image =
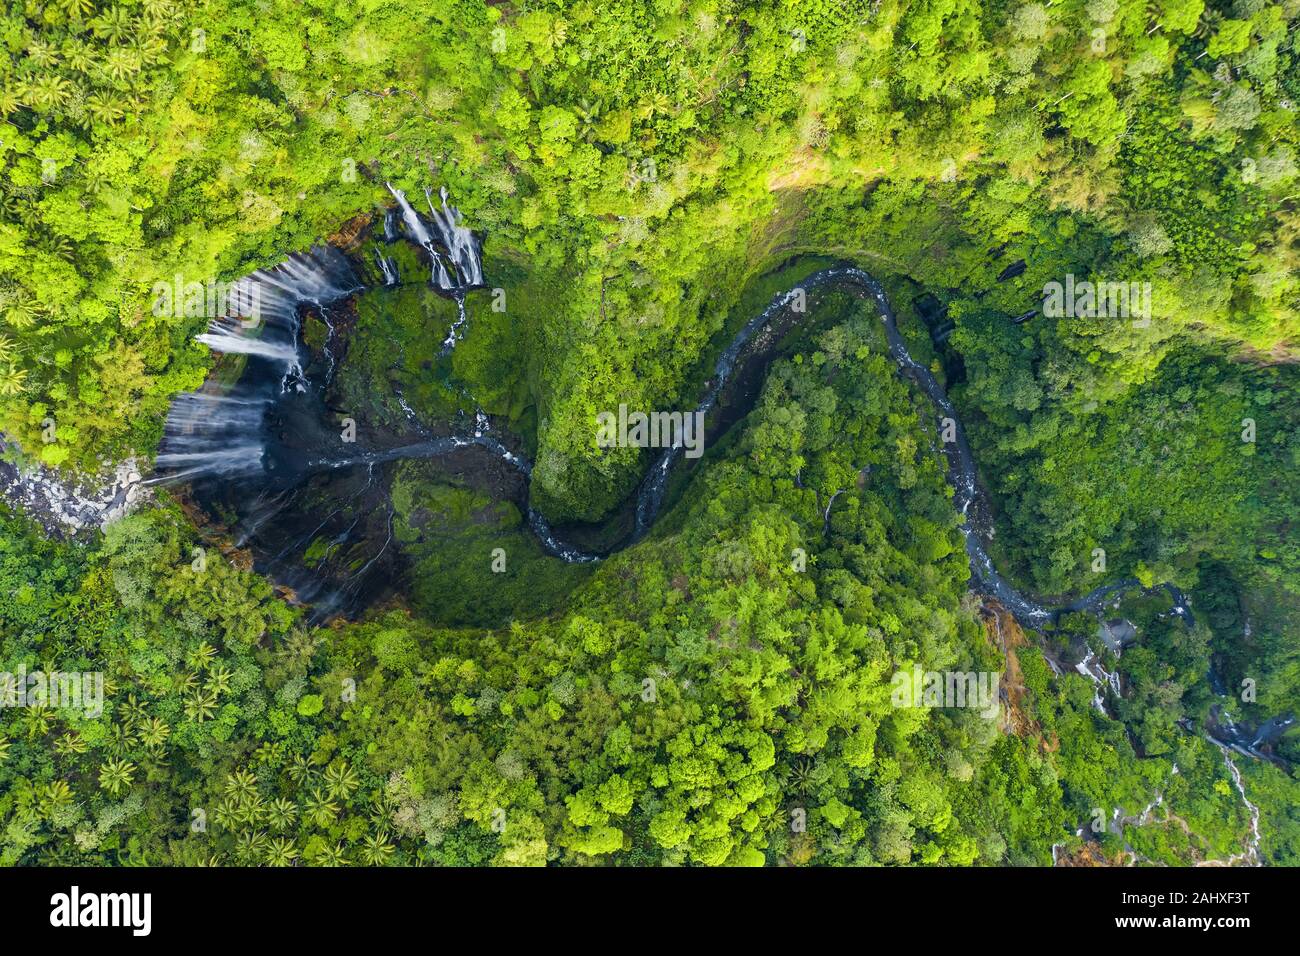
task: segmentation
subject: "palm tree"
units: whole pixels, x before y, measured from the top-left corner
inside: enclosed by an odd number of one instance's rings
[[[125,760],[110,760],[101,766],[99,777],[100,786],[116,797],[120,792],[131,784],[135,768],[134,764]]]
[[[394,801],[385,789],[379,789],[370,797],[370,812],[368,817],[371,822],[379,828],[382,833],[386,833],[386,828],[391,819],[394,808]]]
[[[142,64],[140,53],[130,48],[122,47],[111,49],[104,59],[103,64],[103,72],[116,82],[123,83],[140,71]]]
[[[39,69],[44,70],[52,70],[58,62],[58,54],[53,45],[41,40],[34,40],[27,47],[27,59]]]
[[[234,812],[234,818],[241,826],[256,826],[265,815],[265,809],[261,795],[255,794],[253,796],[240,801],[238,806]]]
[[[66,79],[53,74],[47,74],[24,82],[21,94],[23,100],[36,108],[52,110],[65,105],[71,94],[70,82]]]
[[[7,116],[13,113],[23,106],[23,98],[15,85],[5,85],[0,91],[0,116]]]
[[[29,229],[36,228],[40,221],[40,212],[30,200],[31,187],[23,187],[22,192],[27,195],[20,195],[17,187],[8,192],[0,186],[0,216]],[[6,322],[12,327],[18,327],[12,319],[6,315]],[[28,326],[34,322],[34,316],[27,316]],[[2,303],[0,308],[8,309],[8,303]],[[23,304],[22,308],[30,310],[30,306]],[[0,97],[6,92],[0,87]]]
[[[111,754],[119,757],[123,756],[132,750],[136,743],[136,737],[133,731],[123,723],[114,723],[109,726],[105,746],[106,750]]]
[[[93,0],[58,0],[58,5],[68,17],[70,19],[74,19],[83,18],[94,10],[94,5]]]
[[[73,794],[68,784],[62,780],[55,780],[41,789],[39,797],[39,810],[47,818],[51,817],[59,810],[73,803]]]
[[[0,734],[0,763],[7,759],[10,746],[9,738],[5,734]]]
[[[147,717],[147,707],[144,703],[140,702],[135,694],[131,692],[122,707],[122,717],[123,723],[135,727]]]
[[[186,665],[196,671],[204,671],[216,657],[217,651],[209,642],[203,641],[186,656]]]
[[[236,802],[243,803],[257,795],[257,777],[249,771],[237,770],[226,778],[223,788],[224,794]]]
[[[273,830],[281,831],[289,829],[296,820],[298,809],[294,802],[285,798],[277,798],[268,805],[266,810],[268,823]]]
[[[313,788],[304,802],[305,815],[315,825],[322,828],[326,827],[334,820],[339,808],[329,797],[318,788]]]
[[[813,788],[815,765],[811,759],[804,759],[791,768],[789,774],[789,784],[794,791],[801,795],[807,794]]]
[[[327,846],[317,857],[317,863],[323,867],[339,867],[349,865],[350,862],[345,855],[345,849],[341,843],[331,846]]]
[[[284,867],[291,866],[298,856],[298,852],[292,840],[288,838],[273,838],[270,843],[265,855],[266,862],[272,867]]]
[[[71,38],[63,44],[62,52],[67,68],[78,73],[89,73],[95,62],[95,54],[91,47],[85,42]]]
[[[326,770],[324,776],[325,785],[330,796],[346,802],[359,783],[356,775],[344,761],[339,761],[330,765]]]
[[[1223,18],[1222,12],[1206,8],[1194,28],[1193,35],[1198,39],[1205,40],[1217,33]]]
[[[125,114],[120,98],[113,92],[97,92],[88,97],[86,104],[86,109],[92,120],[112,126],[121,120]]]
[[[82,737],[76,731],[69,731],[58,738],[55,743],[55,751],[63,756],[86,753],[87,745]]]
[[[21,394],[24,390],[27,371],[14,365],[7,365],[0,369],[0,396],[11,397]]]
[[[596,129],[600,122],[602,110],[602,104],[599,99],[592,103],[583,98],[579,104],[576,111],[579,119],[579,138],[589,142],[596,134]]]
[[[221,662],[217,661],[210,666],[208,674],[207,688],[217,695],[227,693],[230,689],[230,684],[233,677],[233,671]]]
[[[37,310],[31,303],[19,301],[11,304],[7,307],[5,314],[5,320],[10,327],[21,331],[29,328],[36,323]]]
[[[640,106],[638,111],[642,119],[651,119],[656,115],[669,112],[672,106],[672,101],[663,93],[654,91]]]
[[[132,33],[132,20],[130,12],[125,7],[110,7],[93,20],[89,24],[96,36],[114,43],[120,43]]]
[[[238,802],[229,798],[221,798],[214,809],[214,817],[217,824],[226,830],[234,830],[238,828],[238,815],[239,807]]]
[[[140,738],[142,743],[153,751],[161,748],[169,737],[170,731],[168,724],[159,718],[154,717],[145,721],[140,730]]]
[[[284,750],[284,744],[280,741],[267,741],[260,744],[254,752],[254,758],[258,763],[265,764],[274,764],[279,762]]]
[[[143,7],[144,20],[159,27],[166,27],[184,20],[184,13],[170,0],[145,0]]]
[[[167,41],[161,36],[153,32],[138,34],[132,46],[140,62],[146,65],[153,65],[165,59],[167,52]]]
[[[34,244],[35,248],[48,255],[57,257],[72,261],[74,249],[69,239],[65,236],[50,234],[46,234],[37,238]]]
[[[215,695],[207,691],[195,689],[185,700],[184,709],[187,716],[199,723],[214,717],[217,701]]]
[[[389,842],[386,832],[381,830],[378,834],[369,834],[363,839],[360,854],[362,861],[369,866],[381,866],[385,864],[395,851],[395,847]]]
[[[46,735],[53,719],[53,715],[50,709],[42,705],[27,708],[24,718],[27,728],[27,735],[29,739],[35,739]]]
[[[314,777],[315,773],[311,758],[299,754],[295,754],[288,769],[289,776],[295,784],[301,785]]]
[[[236,840],[236,854],[242,861],[249,862],[263,858],[268,851],[271,845],[263,831],[249,831],[239,835]]]

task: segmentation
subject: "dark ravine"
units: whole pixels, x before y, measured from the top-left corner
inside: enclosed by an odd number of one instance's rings
[[[397,284],[396,266],[379,252],[373,269],[360,266],[336,249],[321,247],[249,278],[261,284],[263,323],[256,338],[241,336],[235,321],[219,322],[201,339],[215,348],[247,354],[249,365],[237,385],[225,395],[202,391],[178,397],[173,406],[153,482],[182,482],[207,492],[207,504],[237,517],[238,544],[253,547],[259,569],[293,588],[299,600],[313,604],[316,618],[358,610],[371,592],[364,579],[392,542],[392,510],[377,491],[376,470],[393,461],[475,455],[491,458],[518,476],[526,503],[532,467],[524,455],[493,435],[487,417],[478,412],[472,430],[453,424],[450,432],[388,447],[339,450],[324,397],[336,368],[328,342],[325,361],[314,359],[301,341],[304,309],[327,315],[367,288]],[[1146,588],[1134,578],[1100,586],[1073,601],[1053,606],[1027,596],[998,573],[986,549],[993,522],[977,478],[975,460],[960,416],[936,377],[910,355],[883,287],[869,272],[847,264],[819,270],[778,296],[738,331],[716,361],[697,409],[708,418],[749,347],[763,333],[780,323],[783,335],[799,325],[790,303],[816,290],[847,292],[875,303],[898,374],[925,393],[940,420],[949,419],[954,440],[942,445],[976,591],[1003,604],[1026,628],[1041,629],[1067,611],[1097,612],[1129,593],[1167,592],[1176,614],[1190,626],[1194,619],[1186,596],[1171,583]],[[392,191],[400,206],[382,217],[384,242],[406,239],[428,255],[431,285],[457,302],[458,314],[442,354],[454,348],[467,321],[466,294],[484,285],[480,244],[446,203],[429,218],[412,209],[398,189]],[[527,522],[544,552],[568,563],[593,563],[645,537],[663,511],[669,481],[684,453],[680,445],[661,452],[636,491],[633,527],[623,540],[599,554],[562,541],[539,511],[526,505]],[[337,567],[300,568],[284,560],[291,547],[259,538],[259,529],[294,508],[303,513],[289,523],[305,541],[327,530],[339,556]],[[1264,757],[1257,748],[1291,724],[1286,714],[1251,732],[1217,720],[1210,727],[1218,741],[1248,755]],[[388,508],[378,526],[358,518],[334,529],[319,505],[345,496]],[[368,536],[383,542],[376,554],[351,546]],[[378,281],[367,284],[359,276],[375,272]]]
[[[352,450],[348,454],[320,453],[338,444],[329,437],[321,397],[333,369],[326,369],[316,382],[300,339],[303,308],[327,312],[366,288],[351,263],[335,249],[319,248],[251,278],[265,283],[262,336],[240,346],[229,322],[222,326],[222,336],[203,336],[210,346],[246,353],[251,367],[231,394],[190,393],[175,400],[153,481],[216,479],[289,488],[321,473],[382,464],[408,458],[440,458],[474,446],[495,456],[529,480],[533,466],[479,426],[473,433],[457,433],[382,449]],[[788,308],[796,297],[818,290],[842,290],[873,301],[881,316],[891,355],[901,374],[926,394],[941,418],[952,419],[957,440],[944,444],[956,508],[963,517],[962,531],[978,591],[1003,603],[1025,627],[1042,627],[1065,610],[1099,610],[1107,599],[1142,587],[1135,579],[1104,585],[1068,604],[1052,608],[1024,596],[998,573],[984,545],[991,522],[976,475],[975,460],[958,412],[931,371],[912,357],[898,329],[892,305],[876,277],[850,264],[811,273],[795,288],[780,294],[739,330],[720,355],[696,409],[708,418],[751,341],[780,317],[794,327]],[[645,537],[663,509],[668,482],[685,449],[677,445],[662,451],[637,490],[634,527],[626,538],[602,553],[581,550],[557,537],[540,511],[528,509],[528,522],[546,552],[568,562],[594,562]],[[483,280],[476,247],[462,241],[454,261],[457,272],[473,279],[457,285],[440,259],[434,259],[433,284],[457,299],[461,309],[456,325],[463,324],[465,294]],[[402,227],[409,240],[436,256],[445,221],[428,222],[403,201]],[[1166,584],[1178,615],[1191,615],[1181,591]],[[391,236],[395,218],[387,215],[384,225]]]

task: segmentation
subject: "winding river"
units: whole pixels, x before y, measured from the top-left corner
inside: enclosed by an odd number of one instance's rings
[[[247,370],[232,390],[203,390],[178,397],[174,404],[152,482],[218,482],[223,488],[236,487],[239,500],[269,503],[244,517],[253,530],[315,475],[359,470],[366,477],[347,493],[361,495],[374,487],[375,467],[396,460],[443,458],[469,450],[490,456],[517,475],[527,493],[532,464],[491,433],[486,416],[478,412],[474,427],[387,448],[340,452],[336,441],[317,440],[332,428],[323,399],[335,370],[332,342],[325,345],[326,362],[315,360],[302,342],[302,315],[309,309],[323,316],[333,338],[332,314],[368,287],[364,266],[332,247],[319,247],[248,278],[260,291],[259,335],[246,335],[246,316],[218,320],[200,340],[214,348],[247,354]],[[1136,578],[1103,585],[1064,605],[1050,606],[1021,592],[997,572],[986,548],[992,529],[991,514],[977,478],[976,464],[960,415],[934,374],[913,358],[898,328],[894,310],[880,282],[864,269],[846,263],[819,270],[776,297],[737,332],[718,358],[696,409],[708,418],[741,363],[770,361],[773,328],[781,327],[780,340],[809,312],[791,305],[814,291],[844,291],[875,304],[897,373],[926,395],[950,439],[942,444],[975,591],[1004,605],[1024,627],[1040,630],[1064,612],[1084,610],[1095,612],[1129,592],[1167,592],[1177,615],[1190,627],[1194,619],[1186,596],[1171,583],[1145,588]],[[460,213],[442,196],[441,210],[429,199],[429,217],[412,208],[401,191],[390,187],[398,205],[383,216],[383,242],[407,241],[421,250],[430,271],[424,281],[457,303],[457,317],[442,353],[453,350],[466,323],[465,296],[484,285],[480,241],[460,223]],[[561,540],[538,509],[527,507],[527,522],[545,552],[565,562],[592,563],[645,537],[661,514],[669,482],[685,451],[680,445],[663,450],[635,492],[633,529],[616,545],[598,553]],[[1220,742],[1256,757],[1268,733],[1249,733],[1227,725],[1214,729]],[[390,287],[402,281],[392,259],[377,251],[378,285]],[[318,595],[324,613],[345,606],[338,595]],[[311,600],[311,581],[298,572],[294,590]],[[1291,721],[1287,716],[1268,723],[1266,730],[1281,733]],[[356,588],[357,573],[349,571],[346,586]],[[391,511],[384,549],[392,538]],[[373,558],[364,562],[362,574],[376,564]],[[341,533],[354,534],[356,521]]]
[[[200,338],[213,348],[244,353],[253,369],[233,390],[221,394],[205,391],[183,395],[173,404],[154,482],[192,481],[203,476],[254,483],[263,478],[291,484],[315,473],[413,458],[439,458],[473,445],[489,453],[529,480],[532,466],[520,453],[511,451],[481,425],[471,433],[445,435],[383,449],[321,454],[310,437],[316,424],[305,420],[323,414],[323,407],[308,400],[306,410],[293,408],[327,383],[332,367],[316,377],[308,372],[309,358],[301,343],[301,309],[331,310],[366,288],[345,256],[326,247],[290,259],[283,265],[252,277],[266,284],[261,298],[264,329],[259,337],[239,335],[225,322]],[[1004,604],[1025,627],[1041,628],[1065,610],[1099,610],[1106,601],[1143,586],[1134,579],[1100,586],[1077,600],[1055,608],[1026,597],[996,571],[985,544],[991,524],[971,448],[959,414],[935,376],[912,357],[898,328],[892,305],[878,280],[861,268],[842,264],[806,276],[796,287],[775,296],[766,308],[739,329],[717,360],[696,410],[708,418],[752,342],[780,321],[789,331],[807,311],[793,312],[791,303],[816,291],[844,291],[873,302],[882,321],[890,355],[900,374],[925,394],[954,439],[943,444],[955,506],[964,519],[961,528],[977,591]],[[594,562],[641,539],[654,525],[664,506],[667,486],[685,450],[679,445],[662,450],[635,493],[635,527],[621,542],[602,552],[586,551],[557,537],[540,511],[529,509],[528,521],[544,551],[567,562]],[[273,413],[292,418],[299,440],[292,449],[268,434],[265,421]],[[464,297],[475,285],[448,286],[446,266],[436,260],[435,283],[456,298],[463,314]],[[1191,616],[1185,597],[1173,585],[1159,585],[1173,597],[1177,614]],[[427,231],[416,231],[420,247],[435,247]],[[423,218],[406,206],[405,218],[423,224]]]

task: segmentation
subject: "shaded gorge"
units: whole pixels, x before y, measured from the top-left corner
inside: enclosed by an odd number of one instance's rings
[[[455,209],[429,220],[394,190],[400,209],[382,215],[382,238],[360,243],[369,253],[352,257],[324,246],[250,278],[266,285],[263,298],[273,303],[256,329],[256,345],[230,345],[232,320],[220,322],[221,338],[210,332],[202,341],[247,356],[242,375],[230,386],[208,385],[175,401],[153,481],[185,481],[202,510],[230,529],[238,546],[251,549],[257,568],[286,586],[319,617],[354,612],[394,588],[403,575],[396,559],[393,482],[428,480],[428,470],[403,471],[403,462],[436,463],[474,496],[514,505],[541,552],[568,564],[589,564],[646,536],[663,510],[671,481],[685,456],[680,444],[659,452],[622,514],[611,520],[619,533],[600,548],[578,545],[553,530],[543,514],[527,505],[531,466],[518,437],[495,433],[492,421],[448,380],[445,363],[429,362],[429,380],[441,380],[463,404],[441,424],[421,419],[399,391],[389,397],[403,412],[403,420],[365,417],[374,400],[341,402],[348,343],[341,331],[356,320],[356,312],[415,290],[454,301],[457,313],[435,358],[444,359],[473,315],[475,290],[482,288],[481,243],[466,240]],[[1107,598],[1142,587],[1135,579],[1104,585],[1064,606],[1047,606],[1018,591],[996,571],[985,547],[992,525],[965,430],[940,381],[908,351],[884,288],[871,274],[849,265],[834,265],[811,274],[781,293],[736,331],[713,364],[699,401],[709,443],[749,411],[771,359],[826,293],[848,293],[875,306],[897,371],[925,394],[953,438],[943,445],[975,588],[1005,605],[1026,627],[1042,627],[1064,610],[1100,610]],[[312,348],[305,332],[313,322],[325,326],[326,335]],[[1176,613],[1187,614],[1186,598],[1170,585],[1159,585],[1174,595]],[[392,250],[405,244],[418,252],[404,264]],[[484,500],[460,502],[460,510],[485,511]],[[414,283],[405,278],[413,267],[421,269]]]
[[[348,251],[322,246],[248,277],[260,290],[260,315],[219,318],[199,339],[205,346],[241,356],[242,366],[233,382],[220,365],[201,390],[175,399],[152,482],[181,484],[209,527],[251,553],[255,567],[310,608],[314,621],[358,611],[398,594],[444,623],[495,625],[557,607],[597,561],[645,537],[696,466],[680,445],[657,451],[635,493],[601,527],[553,527],[530,502],[531,460],[521,436],[482,411],[468,388],[450,373],[449,360],[469,327],[487,314],[482,246],[443,196],[440,208],[426,192],[428,216],[390,186],[398,205],[382,214]],[[852,265],[838,264],[816,270],[777,295],[730,336],[702,380],[698,404],[710,448],[749,412],[761,389],[768,367],[831,294],[846,294],[875,308],[897,373],[924,394],[931,405],[969,563],[973,590],[1004,605],[1026,628],[1041,630],[1071,610],[1100,614],[1128,594],[1164,594],[1186,627],[1194,622],[1188,598],[1170,583],[1147,588],[1134,578],[1105,584],[1074,600],[1051,604],[1018,589],[998,573],[987,551],[994,525],[961,418],[934,373],[912,358],[888,297],[875,277]],[[1252,756],[1291,720],[1286,714],[1255,730],[1211,720],[1210,731],[1224,744]],[[415,316],[419,335],[399,343],[386,338],[398,315]],[[416,359],[417,373],[399,381],[387,374],[393,363]],[[1084,669],[1085,677],[1110,684],[1109,676]],[[838,495],[825,502],[826,529]],[[417,411],[407,390],[421,391]]]

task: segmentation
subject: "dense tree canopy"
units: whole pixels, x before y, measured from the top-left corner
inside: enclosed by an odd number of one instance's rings
[[[347,248],[395,186],[446,189],[485,243],[486,278],[504,310],[473,300],[466,339],[439,365],[452,304],[424,289],[354,303],[337,393],[381,422],[452,415],[467,396],[513,432],[534,462],[528,504],[560,523],[616,516],[651,462],[643,449],[598,447],[591,423],[602,409],[692,407],[722,344],[776,292],[830,259],[858,262],[886,280],[913,352],[940,375],[962,416],[996,513],[992,556],[1007,575],[1039,595],[1075,594],[1123,578],[1175,583],[1192,596],[1198,623],[1189,627],[1152,593],[1123,602],[1141,637],[1117,657],[1098,644],[1095,616],[1070,616],[1029,634],[975,596],[931,406],[894,374],[873,309],[841,293],[826,296],[768,371],[754,407],[672,486],[672,506],[648,538],[591,569],[542,557],[522,511],[423,463],[394,468],[391,533],[414,583],[357,619],[317,623],[170,492],[99,533],[49,541],[19,512],[0,515],[0,668],[103,672],[104,713],[0,708],[0,861],[11,863],[508,864],[1042,864],[1094,837],[1104,857],[1165,863],[1238,858],[1252,835],[1247,798],[1261,809],[1262,859],[1300,860],[1294,734],[1277,743],[1280,764],[1238,757],[1245,794],[1222,750],[1195,732],[1217,708],[1249,724],[1294,710],[1300,695],[1300,547],[1295,543],[1300,435],[1296,309],[1300,293],[1300,75],[1295,0],[785,0],[655,0],[645,3],[364,0],[16,0],[0,20],[0,426],[15,460],[90,481],[108,465],[155,455],[170,399],[208,380],[214,356],[194,339],[208,318],[156,307],[156,283],[231,281],[327,238]],[[998,673],[1007,702],[996,721],[969,709],[896,706],[890,679],[912,670]],[[1146,314],[1050,314],[1045,290],[1067,279],[1147,288]],[[1096,706],[1097,686],[1073,668],[1091,653],[1123,688]],[[490,548],[513,554],[506,576],[488,570]],[[1234,693],[1219,700],[1206,680],[1212,666]],[[222,358],[210,387],[238,370]]]

